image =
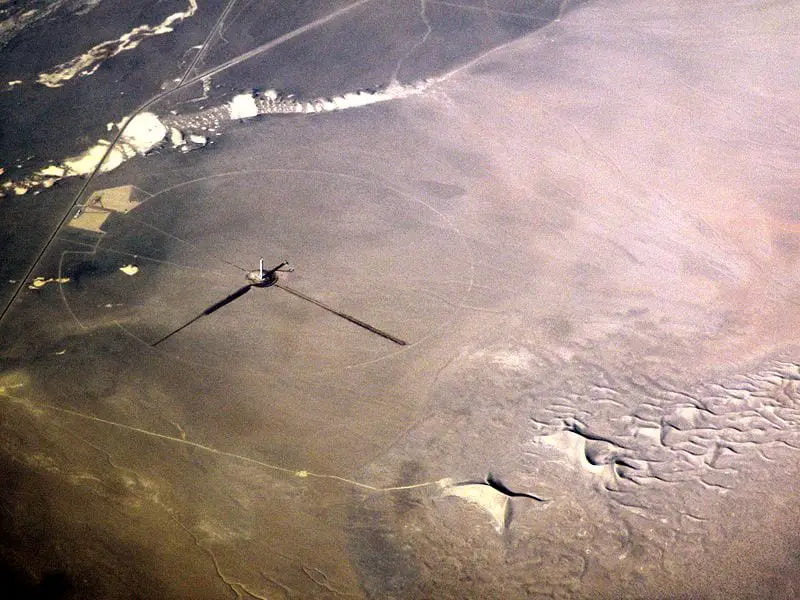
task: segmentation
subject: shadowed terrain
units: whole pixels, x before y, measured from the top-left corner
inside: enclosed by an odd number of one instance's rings
[[[198,81],[148,104],[147,111],[207,141],[182,151],[166,137],[154,150],[89,179],[67,177],[38,194],[3,197],[0,212],[43,246],[62,213],[65,222],[37,262],[21,251],[8,271],[44,278],[21,290],[3,319],[0,385],[1,576],[18,597],[269,598],[795,598],[800,592],[798,477],[800,390],[797,174],[799,22],[795,3],[586,2],[576,6],[529,2],[375,2],[226,5],[191,32],[199,39],[214,33],[187,74]],[[233,118],[230,95],[255,88],[279,90],[257,106],[317,101],[321,110]],[[344,107],[329,99],[392,82],[426,85],[380,102]],[[287,259],[295,271],[276,273],[276,285],[249,288],[260,256],[270,268]],[[407,343],[394,343],[337,311]],[[207,82],[200,75],[231,62]],[[68,84],[88,87],[95,74]]]

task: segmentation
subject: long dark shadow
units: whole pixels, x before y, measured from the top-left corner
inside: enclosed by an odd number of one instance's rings
[[[188,321],[150,345],[155,347],[189,326],[204,316],[208,316],[246,294],[252,287],[269,287],[273,285],[303,300],[313,304],[370,332],[380,336],[398,345],[405,346],[407,342],[385,331],[371,325],[353,316],[335,309],[318,300],[304,294],[288,286],[273,281],[267,286],[261,286],[257,284],[247,284],[206,309]],[[278,270],[280,266],[269,272],[271,274]]]
[[[384,338],[398,345],[405,346],[407,342],[346,313],[337,310],[319,301],[283,284],[276,283],[275,286],[297,297],[313,304],[335,315]]]
[[[158,345],[187,327],[201,318],[201,317],[209,315],[213,313],[239,298],[251,290],[252,285],[249,284],[240,288],[236,291],[225,298],[219,301],[176,329],[172,331],[155,342],[150,345],[154,347]]]

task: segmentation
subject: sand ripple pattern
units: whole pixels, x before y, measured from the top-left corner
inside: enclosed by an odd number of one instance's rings
[[[606,374],[592,385],[587,394],[575,394],[556,399],[531,419],[535,430],[534,445],[554,447],[580,465],[622,505],[649,509],[643,491],[648,487],[687,483],[725,492],[736,487],[738,478],[755,462],[776,460],[800,449],[800,365],[789,362],[773,362],[759,371],[689,390],[682,390],[646,376],[637,376],[615,381]],[[600,407],[607,414],[610,407],[618,416],[599,419],[592,414]]]

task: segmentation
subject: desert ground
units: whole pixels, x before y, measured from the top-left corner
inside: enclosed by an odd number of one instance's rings
[[[4,4],[3,81],[21,81],[0,92],[4,194],[0,201],[0,490],[0,579],[13,598],[325,598],[792,599],[800,596],[800,312],[800,136],[800,2],[529,1],[121,2],[69,1],[27,17]],[[289,261],[268,287],[248,284],[262,257],[268,269]]]

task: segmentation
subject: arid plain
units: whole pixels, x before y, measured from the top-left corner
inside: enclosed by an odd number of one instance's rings
[[[29,191],[0,199],[5,238],[0,403],[0,553],[5,581],[18,597],[129,598],[796,598],[800,592],[799,490],[800,422],[798,135],[800,131],[800,5],[794,2],[585,2],[574,6],[531,2],[342,2],[288,9],[262,3],[200,7],[164,35],[155,35],[53,92],[87,102],[79,86],[114,89],[114,60],[156,62],[136,104],[99,107],[92,126],[59,120],[62,141],[37,148],[41,162],[4,173]],[[137,107],[158,119],[167,134],[143,155],[123,123],[103,134],[133,148],[116,169],[101,173],[41,175],[91,147],[106,124],[132,115]],[[269,268],[287,259],[295,270],[204,314],[243,285],[262,256]],[[197,61],[158,62],[155,42],[177,55],[200,43]],[[400,345],[324,308],[352,316],[406,343]],[[231,97],[251,97],[256,114],[234,112]],[[22,230],[29,249],[11,253]],[[24,83],[3,92],[37,95]],[[160,339],[199,315],[204,315],[161,343]]]

